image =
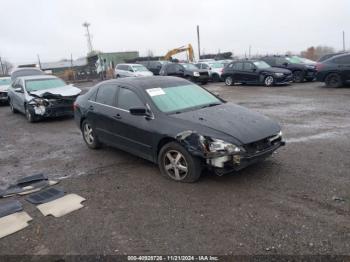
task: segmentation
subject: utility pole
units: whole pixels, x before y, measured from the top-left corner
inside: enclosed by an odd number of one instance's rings
[[[39,54],[37,54],[38,62],[40,70],[41,69],[42,69],[41,65],[41,61],[40,60]]]
[[[91,53],[93,49],[92,45],[91,36],[89,30],[90,23],[86,22],[85,22],[81,25],[86,28],[87,34],[86,33],[88,46],[89,53]]]
[[[1,56],[0,58],[1,70],[1,74],[4,75],[3,62],[2,64]]]
[[[249,45],[249,60],[251,57],[251,45]]]
[[[200,59],[200,36],[199,29],[199,25],[197,25],[197,34],[198,48],[198,59]]]
[[[346,49],[345,44],[345,31],[343,31],[343,51],[347,50]]]

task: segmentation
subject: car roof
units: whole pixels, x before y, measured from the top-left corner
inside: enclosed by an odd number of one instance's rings
[[[97,85],[99,85],[105,83],[109,83],[123,85],[123,84],[127,87],[131,87],[137,89],[146,89],[155,88],[159,87],[162,88],[181,85],[188,85],[189,83],[188,81],[182,78],[169,76],[147,76],[145,77],[138,77],[134,78],[132,77],[113,79],[102,82]]]
[[[346,52],[345,53],[337,54],[330,57],[323,61],[323,62],[332,60],[338,58],[345,56],[349,56],[350,54],[350,53]]]
[[[122,63],[117,65],[122,65],[135,66],[144,66],[142,64],[130,63]]]
[[[16,79],[29,80],[44,79],[58,79],[58,77],[50,75],[32,75],[30,76],[25,76],[19,77]]]

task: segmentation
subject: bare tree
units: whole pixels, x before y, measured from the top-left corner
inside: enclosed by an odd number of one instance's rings
[[[1,59],[1,56],[0,59],[0,75],[8,75],[13,67],[12,63],[8,62],[7,60]]]
[[[316,47],[312,46],[301,52],[301,56],[312,60],[317,60],[324,55],[335,52],[335,50],[333,47],[325,46],[318,46]]]
[[[149,57],[153,57],[154,55],[152,50],[150,48],[147,52],[147,56]]]

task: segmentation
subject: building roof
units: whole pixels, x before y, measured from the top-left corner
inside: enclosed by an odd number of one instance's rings
[[[41,69],[44,70],[54,69],[63,68],[68,68],[72,66],[75,67],[79,66],[83,66],[87,65],[87,60],[84,56],[84,58],[80,58],[76,60],[70,61],[71,60],[66,60],[57,62],[41,63]]]
[[[19,79],[28,80],[35,80],[39,79],[37,80],[44,79],[57,79],[58,77],[51,75],[33,75],[29,76],[26,76],[18,77]]]

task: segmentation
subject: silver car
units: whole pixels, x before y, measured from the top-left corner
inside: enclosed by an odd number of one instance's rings
[[[9,88],[8,91],[8,99],[10,104],[10,108],[13,113],[22,112],[30,123],[46,117],[51,117],[64,116],[68,115],[73,116],[74,112],[73,108],[73,104],[77,96],[80,94],[81,90],[71,85],[67,85],[63,80],[55,76],[41,75],[37,75],[33,76],[29,76],[17,77]]]
[[[115,74],[116,78],[121,77],[132,77],[149,76],[153,76],[153,73],[146,68],[145,66],[138,64],[118,64],[115,69]]]
[[[11,78],[9,77],[0,77],[0,103],[7,103],[8,101],[8,87],[10,86],[11,82]]]
[[[222,80],[221,77],[222,71],[223,73],[224,64],[221,63],[214,60],[215,61],[206,61],[197,63],[196,66],[200,69],[204,69],[208,70],[210,78],[215,82],[218,82]]]

